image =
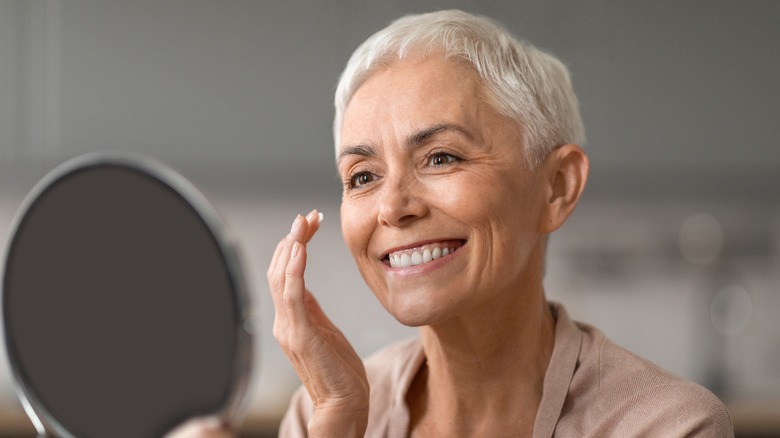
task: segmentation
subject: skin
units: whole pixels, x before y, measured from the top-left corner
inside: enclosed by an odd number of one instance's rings
[[[535,253],[543,231],[539,226],[545,194],[543,173],[526,172],[522,152],[520,127],[498,114],[484,103],[478,79],[467,65],[438,59],[405,61],[375,74],[357,91],[345,113],[339,171],[344,179],[361,172],[369,172],[373,181],[345,190],[342,202],[342,233],[366,282],[388,311],[405,324],[413,326],[432,325],[450,329],[470,320],[480,320],[482,315],[467,316],[487,305],[492,309],[502,305],[496,301],[525,295],[517,287],[540,288],[538,257]],[[459,240],[467,242],[445,266],[420,274],[388,269],[381,259],[391,248],[414,246],[430,240],[438,241]],[[358,144],[371,149],[371,157],[349,151]],[[441,126],[446,127],[415,143],[413,138]]]
[[[342,130],[338,169],[346,183],[341,209],[342,233],[366,282],[386,309],[402,323],[420,327],[428,366],[417,377],[407,400],[412,412],[412,436],[472,436],[530,435],[542,392],[542,382],[553,347],[554,323],[545,300],[542,282],[544,253],[548,234],[559,227],[571,213],[584,187],[588,164],[583,150],[574,144],[557,147],[537,169],[529,169],[523,157],[521,127],[486,104],[480,80],[470,65],[437,57],[412,57],[374,73],[356,92],[346,110]],[[425,270],[422,266],[391,270],[382,259],[393,248],[416,247],[425,242],[454,240],[465,242],[447,261]]]
[[[374,72],[359,88],[345,110],[338,153],[338,170],[345,183],[341,210],[342,234],[364,279],[384,307],[401,323],[419,327],[427,362],[416,375],[406,400],[411,412],[411,436],[531,436],[554,341],[554,321],[546,302],[542,280],[546,237],[563,224],[573,210],[585,186],[589,160],[578,145],[557,146],[538,167],[530,169],[522,158],[522,127],[487,105],[478,75],[468,64],[435,56],[411,56]],[[319,227],[316,212],[297,218],[289,235],[280,241],[267,272],[275,306],[274,335],[314,401],[314,413],[308,426],[311,437],[363,437],[367,423],[370,391],[362,362],[341,332],[328,320],[305,285],[306,245]],[[444,241],[459,247],[452,255],[415,267],[391,268],[385,257],[390,251]]]
[[[211,417],[209,418],[194,418],[182,424],[166,435],[166,438],[232,438],[234,435],[226,424],[219,419]]]

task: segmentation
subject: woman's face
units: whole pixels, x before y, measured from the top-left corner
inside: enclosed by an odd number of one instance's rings
[[[343,236],[356,261],[361,274],[386,309],[405,325],[431,325],[485,306],[501,306],[523,294],[525,288],[539,286],[533,281],[540,276],[544,242],[540,225],[544,200],[550,196],[543,173],[528,170],[523,158],[520,126],[497,112],[485,101],[478,76],[468,64],[434,57],[406,59],[374,72],[353,96],[344,114],[337,167],[344,183],[341,213]]]

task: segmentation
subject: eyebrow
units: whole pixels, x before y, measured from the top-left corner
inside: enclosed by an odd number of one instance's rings
[[[358,144],[360,145],[349,146],[344,148],[339,154],[336,161],[338,165],[342,159],[349,155],[356,155],[368,157],[372,157],[376,155],[376,151],[374,147],[364,144]]]
[[[459,133],[471,141],[474,137],[467,131],[459,125],[447,123],[442,123],[425,128],[418,131],[409,136],[405,145],[407,149],[413,149],[421,145],[435,135],[447,131],[454,131]],[[343,149],[339,154],[336,161],[338,165],[344,157],[351,155],[356,155],[368,157],[372,157],[377,155],[375,147],[365,144],[357,144],[359,145],[348,146]]]
[[[442,132],[451,131],[457,132],[466,137],[467,139],[472,140],[471,134],[459,125],[447,123],[442,123],[421,130],[411,135],[407,141],[407,148],[412,149],[419,146],[431,137]]]

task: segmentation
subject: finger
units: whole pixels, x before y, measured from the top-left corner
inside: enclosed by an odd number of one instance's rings
[[[268,274],[269,285],[271,289],[275,307],[274,336],[281,343],[286,343],[290,336],[288,306],[303,302],[303,291],[294,290],[290,293],[294,295],[284,297],[289,275],[288,268],[292,262],[292,254],[296,244],[303,248],[305,242],[311,237],[309,233],[310,229],[314,232],[319,223],[319,215],[315,210],[308,214],[308,219],[298,215],[293,223],[290,233],[278,246]],[[303,272],[305,268],[305,255],[302,266],[298,268],[299,273],[299,283],[303,285]],[[298,308],[304,308],[303,303]],[[310,219],[314,225],[310,226]],[[284,300],[293,300],[288,303]],[[305,325],[306,320],[302,320]]]
[[[308,224],[308,229],[306,234],[305,239],[302,243],[308,243],[320,227],[320,225],[324,217],[322,213],[315,209],[306,215],[306,220]]]
[[[268,284],[274,304],[274,337],[281,343],[287,335],[287,312],[284,307],[285,270],[290,259],[290,255],[294,241],[291,237],[296,231],[300,222],[304,222],[302,215],[297,215],[289,232],[277,245],[267,273]]]
[[[306,260],[306,248],[304,244],[296,241],[293,245],[290,261],[285,271],[285,283],[283,301],[289,323],[291,330],[306,330],[311,328],[311,321],[305,301],[305,288],[304,275]]]
[[[282,239],[278,244],[275,249],[274,253],[270,262],[269,267],[266,274],[269,278],[273,272],[275,267],[278,262],[279,258],[284,246],[286,239]]]
[[[310,212],[305,218],[306,219],[305,224],[306,228],[303,232],[303,239],[299,239],[300,242],[305,243],[309,241],[319,228],[323,215],[315,209]],[[278,244],[273,255],[267,274],[269,277],[275,270],[276,266],[281,258],[284,240]],[[300,236],[296,232],[296,227],[299,220],[299,216],[297,216],[289,233],[285,240],[295,240]]]
[[[284,289],[285,275],[285,270],[289,261],[293,243],[297,240],[300,240],[301,236],[305,234],[306,221],[303,216],[297,215],[292,225],[290,232],[278,245],[268,273],[268,281],[272,291],[272,295],[280,300]],[[275,304],[281,304],[281,301],[275,301]]]
[[[211,417],[209,418],[197,418],[189,420],[182,424],[172,431],[165,435],[165,438],[229,438],[234,436],[228,427],[218,418]]]
[[[309,221],[302,215],[298,215],[292,225],[291,230],[287,237],[291,242],[297,241],[305,244],[307,240],[306,239],[308,235],[308,231],[310,227]]]
[[[278,310],[282,308],[277,305],[281,305],[281,297],[283,292],[285,279],[283,273],[289,258],[291,243],[286,237],[279,242],[267,274],[267,278],[272,297]]]

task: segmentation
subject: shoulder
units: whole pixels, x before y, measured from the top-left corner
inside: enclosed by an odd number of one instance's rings
[[[413,337],[407,339],[401,340],[382,348],[364,359],[364,363],[368,377],[370,383],[388,380],[399,379],[404,376],[412,362],[423,354],[421,340],[417,337]]]
[[[577,368],[573,378],[562,417],[568,415],[570,420],[583,425],[590,423],[589,427],[611,435],[687,436],[720,437],[733,436],[733,425],[724,404],[706,388],[668,372],[608,340],[599,330],[584,324],[577,324],[584,336]]]
[[[375,406],[390,406],[395,398],[404,397],[405,391],[424,359],[424,355],[420,339],[416,337],[395,342],[383,348],[364,359],[364,364],[370,388],[370,396],[371,410],[375,411]]]
[[[397,342],[381,349],[364,360],[370,391],[369,419],[366,437],[386,436],[390,430],[408,428],[408,414],[405,402],[405,397],[411,383],[420,367],[425,360],[421,340],[416,337]]]

